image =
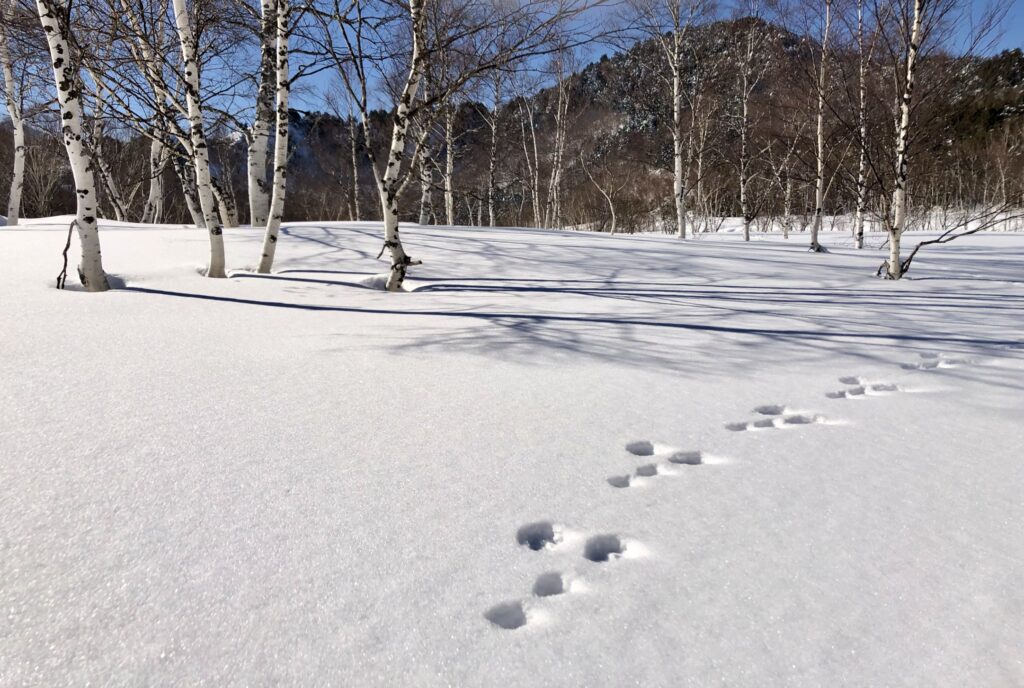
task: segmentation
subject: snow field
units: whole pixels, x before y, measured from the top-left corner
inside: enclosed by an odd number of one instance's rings
[[[66,229],[56,221],[0,233],[0,252],[18,257],[0,278],[0,499],[0,685],[139,684],[741,686],[788,685],[1017,685],[1023,682],[1024,541],[1020,538],[1024,393],[1024,236],[984,235],[922,255],[906,283],[870,278],[882,254],[843,249],[847,236],[825,234],[831,253],[808,255],[800,235],[742,244],[733,236],[696,241],[507,229],[403,228],[411,255],[425,263],[410,274],[408,294],[384,294],[360,283],[381,271],[379,227],[372,224],[286,224],[278,250],[278,272],[265,278],[243,271],[258,258],[259,232],[227,231],[228,280],[200,278],[206,236],[194,230],[103,226],[104,264],[125,286],[101,295],[51,289]]]

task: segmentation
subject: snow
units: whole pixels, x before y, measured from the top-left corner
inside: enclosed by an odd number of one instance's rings
[[[401,295],[371,289],[382,270],[380,225],[301,223],[283,227],[274,275],[253,275],[262,236],[258,230],[226,230],[229,280],[207,280],[197,273],[209,249],[202,230],[104,223],[104,264],[125,286],[103,294],[54,290],[68,220],[56,218],[0,232],[0,255],[11,257],[0,277],[0,684],[478,686],[1018,685],[1024,682],[1024,461],[1024,234],[982,234],[920,253],[907,281],[873,279],[882,251],[852,251],[847,233],[822,233],[830,254],[808,254],[805,233],[744,243],[733,234],[691,240],[520,229],[402,228],[415,267]]]

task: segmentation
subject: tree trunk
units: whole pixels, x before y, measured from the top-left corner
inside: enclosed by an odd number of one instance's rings
[[[742,84],[740,138],[739,185],[740,203],[743,222],[743,241],[750,241],[750,224],[751,220],[749,211],[747,193],[748,138],[749,120],[749,100],[748,77],[745,66],[741,75]]]
[[[614,235],[617,229],[617,220],[614,202],[611,194],[602,187],[596,180],[590,171],[586,164],[582,150],[580,153],[580,163],[585,173],[595,187],[604,198],[609,208],[611,222],[609,234]]]
[[[864,249],[864,218],[867,200],[867,130],[866,107],[866,60],[863,39],[863,0],[858,0],[857,7],[857,34],[859,65],[858,145],[859,149],[858,174],[856,184],[856,204],[854,228],[855,245],[857,249]]]
[[[787,171],[786,175],[784,195],[784,208],[783,231],[783,237],[788,240],[790,231],[792,224],[792,192],[793,184],[792,177]]]
[[[419,164],[419,172],[421,192],[420,203],[419,224],[423,225],[430,224],[433,211],[432,189],[433,185],[433,176],[431,155],[426,143],[424,143],[424,151]]]
[[[24,126],[19,102],[20,92],[15,82],[12,64],[8,46],[6,28],[9,24],[13,0],[11,4],[5,3],[0,14],[0,67],[3,73],[7,110],[12,123],[13,143],[13,169],[7,209],[7,225],[12,226],[19,225],[22,190],[24,185],[25,159],[26,152]]]
[[[176,154],[173,158],[173,167],[180,184],[186,205],[194,225],[198,228],[205,228],[205,220],[201,211],[195,183],[195,169],[188,158]]]
[[[275,53],[276,13],[275,0],[261,0],[260,47],[260,80],[257,92],[254,121],[250,130],[247,154],[247,184],[250,214],[250,226],[265,226],[270,209],[270,193],[267,182],[267,162],[269,139],[274,114],[275,82]]]
[[[263,249],[258,271],[263,274],[271,271],[284,210],[288,158],[289,118],[288,104],[290,84],[289,59],[289,33],[290,9],[289,0],[276,0],[276,29],[277,51],[276,86],[276,135],[275,140],[273,185],[269,216],[264,237]],[[264,0],[265,6],[271,0]]]
[[[816,149],[815,210],[810,239],[810,251],[815,252],[823,252],[824,250],[819,241],[819,234],[822,226],[823,216],[823,207],[825,192],[824,128],[826,73],[827,54],[831,19],[831,0],[825,0],[824,4],[825,10],[823,33],[821,48],[821,60],[819,68],[817,84],[817,108]]]
[[[352,173],[352,211],[350,219],[354,221],[359,221],[361,217],[359,197],[359,171],[358,148],[358,133],[356,123],[354,116],[350,112],[349,121],[349,127]]]
[[[564,163],[564,155],[568,108],[568,85],[563,77],[562,63],[559,63],[558,78],[558,96],[556,108],[555,135],[551,174],[548,191],[548,201],[544,225],[546,227],[561,227],[562,223],[561,194],[561,186]]]
[[[229,180],[219,179],[211,175],[211,187],[216,204],[217,210],[221,223],[225,227],[237,227],[239,224],[238,212],[233,189]]]
[[[167,148],[155,131],[151,142],[151,146],[149,162],[150,166],[150,177],[149,190],[142,217],[142,223],[158,223],[162,222],[164,196],[163,189],[163,175],[168,156]]]
[[[672,80],[673,92],[673,131],[672,129],[674,170],[673,185],[673,194],[676,213],[676,234],[678,239],[685,239],[687,230],[686,223],[685,184],[682,122],[683,100],[681,77],[681,57],[677,51],[674,55],[674,63],[671,67],[673,74]]]
[[[390,251],[391,265],[386,287],[387,291],[401,291],[408,267],[420,263],[411,259],[405,252],[400,238],[398,208],[399,177],[410,121],[411,104],[418,92],[424,68],[425,17],[423,13],[425,0],[410,0],[409,7],[411,17],[413,47],[409,73],[395,112],[389,153],[383,174],[378,175],[377,182],[385,233],[385,248]],[[364,130],[370,125],[364,116]]]
[[[78,271],[81,282],[87,291],[106,291],[109,286],[102,264],[97,218],[97,200],[95,179],[91,157],[83,142],[83,137],[80,77],[71,47],[70,27],[63,24],[59,18],[63,13],[56,3],[49,0],[37,0],[36,4],[42,27],[47,40],[56,87],[62,122],[62,138],[68,155],[77,193],[76,225],[81,246],[81,259]]]
[[[454,123],[455,115],[453,106],[446,106],[445,115],[445,138],[446,154],[444,184],[444,194],[447,224],[450,226],[455,224],[455,207],[453,181],[454,171]]]
[[[892,220],[889,230],[890,255],[886,265],[888,279],[899,280],[902,276],[902,267],[900,259],[900,241],[906,226],[907,204],[906,190],[909,177],[908,160],[911,108],[913,91],[916,72],[916,63],[920,45],[921,23],[925,0],[915,0],[909,44],[906,60],[906,72],[900,104],[896,146],[896,172],[892,206]]]
[[[117,221],[124,221],[126,217],[126,207],[116,180],[106,159],[105,152],[104,122],[106,107],[104,92],[105,88],[93,72],[88,70],[96,90],[95,97],[96,101],[92,121],[91,141],[93,163],[99,175],[106,198],[114,212],[114,216]]]
[[[491,136],[488,163],[488,182],[487,196],[489,227],[496,227],[496,165],[498,145],[498,133],[501,93],[501,70],[496,70],[493,77],[493,108],[490,120]]]
[[[206,275],[212,278],[226,278],[223,230],[217,218],[211,184],[208,147],[205,135],[201,106],[199,66],[196,58],[197,48],[184,0],[172,0],[176,27],[180,43],[185,76],[185,88],[190,128],[191,153],[195,169],[197,191],[205,224],[209,234],[210,244],[210,258]]]

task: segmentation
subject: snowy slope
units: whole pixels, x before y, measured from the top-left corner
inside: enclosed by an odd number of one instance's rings
[[[742,242],[732,235],[694,241],[538,231],[408,227],[410,254],[424,260],[400,295],[366,289],[363,283],[384,268],[376,225],[291,224],[283,231],[276,274],[207,281],[198,274],[207,247],[203,231],[109,225],[102,233],[105,265],[126,287],[102,294],[52,290],[67,227],[56,220],[0,232],[0,364],[0,685],[154,685],[763,686],[767,685],[1024,686],[1024,461],[1024,234],[985,235],[921,253],[908,280],[896,283],[871,278],[883,253],[851,251],[847,235],[828,235],[832,254],[808,254],[803,236]],[[261,237],[250,230],[227,230],[229,269],[255,265]]]

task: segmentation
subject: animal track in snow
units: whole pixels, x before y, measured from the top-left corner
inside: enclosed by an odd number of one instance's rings
[[[654,445],[650,441],[644,440],[639,440],[628,443],[625,447],[626,451],[636,456],[652,456],[654,453]]]
[[[654,477],[659,473],[658,466],[655,462],[637,467],[635,474],[639,477]]]
[[[898,385],[890,383],[878,383],[868,384],[862,378],[856,377],[845,377],[838,379],[841,383],[855,385],[846,389],[830,392],[825,395],[832,399],[857,398],[863,398],[867,396],[882,395],[904,390]]]
[[[787,410],[785,406],[777,404],[768,404],[759,406],[754,409],[754,412],[761,415],[772,416],[776,416],[784,414]]]
[[[622,475],[620,476],[613,476],[608,478],[607,481],[612,487],[619,488],[625,488],[630,486],[633,477],[629,475]]]
[[[512,630],[525,626],[528,621],[525,610],[521,602],[517,601],[512,601],[496,605],[485,612],[484,617],[493,624],[503,629]]]
[[[967,358],[949,357],[934,353],[927,352],[919,354],[922,360],[918,362],[902,364],[901,368],[909,370],[933,371],[931,370],[957,368],[966,365],[970,365],[976,363],[974,359]]]
[[[565,576],[558,572],[549,572],[540,575],[535,581],[533,588],[533,594],[538,597],[548,597],[560,595],[568,591],[568,586]]]
[[[561,541],[561,528],[550,522],[542,521],[524,525],[518,529],[516,537],[518,543],[532,550],[537,551],[556,545]]]
[[[607,562],[612,559],[621,557],[624,553],[626,549],[625,545],[617,535],[609,534],[595,535],[588,539],[585,545],[583,554],[585,558],[591,561],[600,563]]]
[[[726,429],[736,432],[789,427],[825,423],[826,419],[822,416],[815,414],[793,413],[788,412],[785,414],[750,422],[730,422],[725,425]]]
[[[675,452],[666,459],[671,463],[678,465],[702,465],[704,458],[702,452],[698,450],[693,451],[679,451]]]
[[[664,475],[673,475],[678,472],[672,466],[691,466],[704,464],[705,455],[700,451],[682,451],[664,447],[665,451],[654,455],[665,460],[661,462],[654,462],[638,466],[632,474],[614,475],[607,478],[608,484],[616,488],[625,488],[640,484],[647,480],[636,481],[636,479],[649,479]]]

